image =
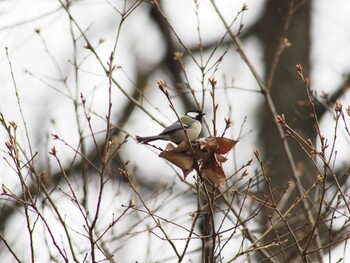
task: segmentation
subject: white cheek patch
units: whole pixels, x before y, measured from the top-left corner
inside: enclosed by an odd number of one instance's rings
[[[194,112],[187,112],[186,115],[194,119],[198,116],[198,113]]]

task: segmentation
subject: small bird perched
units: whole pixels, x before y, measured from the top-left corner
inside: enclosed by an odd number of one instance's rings
[[[158,140],[165,140],[173,142],[179,144],[183,141],[187,140],[187,138],[183,128],[184,127],[191,142],[196,140],[201,132],[202,126],[202,116],[206,114],[199,110],[192,110],[187,112],[184,116],[180,117],[181,123],[178,121],[167,127],[158,135],[144,137],[136,136],[136,140],[140,143],[147,143],[151,141]],[[182,128],[181,122],[184,126]]]

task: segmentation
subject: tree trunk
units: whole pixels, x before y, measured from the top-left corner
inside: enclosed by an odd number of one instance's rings
[[[289,125],[290,123],[295,130],[305,138],[310,138],[313,142],[316,137],[314,126],[314,121],[310,114],[311,112],[307,106],[307,94],[303,84],[300,80],[296,70],[296,65],[301,63],[304,73],[308,75],[310,71],[310,15],[311,5],[310,1],[305,1],[295,12],[292,17],[286,36],[291,45],[290,47],[285,49],[282,54],[278,63],[271,87],[271,95],[276,107],[278,115],[283,113]],[[292,174],[282,147],[281,139],[278,134],[273,120],[265,105],[263,105],[261,111],[263,113],[260,129],[260,142],[263,148],[264,158],[271,181],[271,185],[276,189],[276,196],[280,196],[288,182],[292,180]],[[270,68],[273,62],[273,56],[275,51],[285,23],[285,17],[290,1],[282,0],[284,1],[266,1],[266,5],[262,18],[257,24],[255,32],[261,42],[264,52],[264,58],[266,67],[265,76],[269,76]],[[305,189],[311,186],[311,182],[317,176],[312,172],[313,168],[310,161],[306,158],[305,154],[294,141],[288,140],[296,166],[301,175],[300,179]],[[278,256],[280,260],[291,262],[297,257],[300,259],[300,254],[296,250],[296,245],[282,253]],[[300,220],[294,220],[294,222],[289,222],[293,230],[298,228],[308,220],[302,210],[298,208],[292,211],[296,216],[300,216]],[[282,226],[276,230],[275,234],[267,237],[266,241],[277,240],[277,235],[281,236],[289,233],[285,226]],[[294,192],[285,204],[283,212],[292,205],[299,194],[294,187]],[[296,231],[297,239],[302,239],[307,234],[304,227],[300,232]],[[265,218],[263,222],[271,222],[268,219],[272,210],[265,209],[263,217]],[[286,247],[293,241],[290,235],[286,235],[282,239],[288,239],[288,243]],[[296,7],[298,1],[294,1],[294,7]],[[271,225],[267,224],[266,228]]]

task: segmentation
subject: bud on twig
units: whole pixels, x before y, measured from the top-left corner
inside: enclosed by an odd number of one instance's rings
[[[334,107],[336,112],[340,112],[341,114],[342,110],[342,104],[337,100],[336,99],[335,106]]]

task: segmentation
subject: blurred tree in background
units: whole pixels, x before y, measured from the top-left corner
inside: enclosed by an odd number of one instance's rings
[[[25,7],[12,3],[7,15],[23,13],[20,20],[5,23],[0,32],[16,35],[7,41],[2,64],[7,70],[0,76],[5,79],[0,108],[2,164],[0,211],[0,258],[7,262],[229,262],[237,261],[268,262],[345,262],[349,225],[348,179],[350,164],[338,158],[348,152],[350,133],[348,128],[350,108],[337,101],[346,96],[349,80],[334,82],[331,92],[318,91],[308,77],[315,66],[311,60],[312,47],[312,1],[265,1],[262,5],[212,1],[108,1],[102,3],[58,0],[50,4],[48,11],[28,16]],[[194,171],[184,179],[182,171],[158,156],[167,144],[159,142],[147,146],[136,144],[133,136],[155,134],[189,109],[202,109],[206,114],[202,133],[204,137],[222,135],[240,142],[227,154],[223,169],[226,176],[225,184],[219,187],[199,169],[203,163],[202,159],[194,158]],[[326,132],[320,123],[329,116]],[[41,1],[31,4],[38,7]]]

